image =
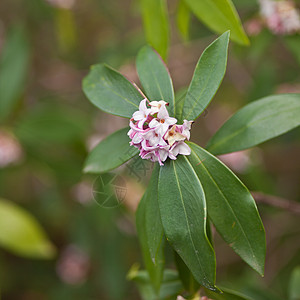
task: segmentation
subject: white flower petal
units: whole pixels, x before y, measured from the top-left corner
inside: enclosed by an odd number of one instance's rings
[[[146,118],[145,117],[144,113],[140,111],[137,111],[133,113],[133,117],[135,121],[138,121],[144,119],[142,118]]]
[[[177,119],[172,117],[169,117],[165,119],[165,123],[167,123],[169,125],[173,125],[177,123]]]
[[[141,101],[139,105],[139,111],[143,112],[147,109],[146,102],[148,100],[145,99]]]
[[[171,151],[174,156],[177,156],[179,154],[185,155],[189,155],[191,154],[191,150],[189,146],[186,143],[182,142],[177,142],[179,143],[175,144],[174,145],[170,151]]]
[[[169,151],[168,153],[168,151],[164,149],[161,149],[157,152],[159,152],[160,158],[163,163],[166,159],[167,159]]]
[[[135,144],[137,144],[143,141],[143,137],[140,135],[142,134],[136,133],[132,139],[132,142]]]
[[[167,110],[166,106],[165,104],[161,106],[158,112],[157,117],[160,119],[165,119],[169,118],[169,114]]]
[[[150,129],[151,128],[155,128],[156,127],[160,124],[157,120],[158,119],[152,119],[150,123],[149,124]]]

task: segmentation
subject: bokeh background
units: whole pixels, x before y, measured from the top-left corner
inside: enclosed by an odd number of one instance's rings
[[[134,263],[142,263],[135,227],[134,213],[151,173],[151,163],[132,168],[132,162],[116,171],[122,178],[121,186],[125,191],[118,205],[102,205],[93,198],[93,190],[101,191],[98,177],[82,174],[83,163],[90,149],[107,135],[127,125],[127,120],[102,113],[87,100],[81,91],[81,81],[88,71],[91,64],[106,62],[139,85],[134,60],[139,48],[146,43],[138,0],[84,0],[0,0],[0,101],[9,98],[14,100],[8,110],[0,105],[0,197],[19,205],[38,221],[55,250],[47,259],[27,257],[0,244],[0,297],[5,300],[80,299],[140,299],[137,287],[125,277]],[[300,92],[300,35],[277,35],[255,22],[259,16],[259,4],[251,0],[235,0],[235,4],[251,42],[250,48],[231,43],[227,73],[220,89],[211,104],[193,127],[192,140],[204,146],[210,137],[231,114],[250,101],[275,93]],[[217,261],[217,282],[244,292],[255,299],[287,299],[292,271],[300,263],[299,216],[292,209],[275,207],[257,199],[259,208],[266,230],[268,246],[265,277],[261,278],[252,270],[215,234]],[[238,175],[250,190],[280,197],[282,201],[300,201],[300,159],[299,128],[250,150],[222,156],[223,161]],[[191,79],[195,65],[202,51],[216,36],[194,17],[190,21],[189,41],[183,41],[175,27],[177,1],[168,1],[171,36],[168,65],[178,96],[185,89]]]

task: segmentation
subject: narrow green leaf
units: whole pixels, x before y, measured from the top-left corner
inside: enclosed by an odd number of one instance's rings
[[[122,129],[115,132],[100,142],[89,154],[85,162],[84,167],[84,172],[89,173],[103,173],[111,170],[121,165],[126,162],[133,157],[139,153],[138,149],[134,147],[129,144],[130,140],[127,133],[130,129],[126,127]]]
[[[289,284],[289,300],[295,300],[300,299],[300,265],[299,265],[293,270]]]
[[[151,284],[148,273],[142,270],[140,271],[136,270],[136,268],[132,267],[128,275],[128,279],[135,281],[138,286],[141,295],[143,300],[157,300],[176,299],[176,297],[180,292],[183,288],[176,271],[167,269],[164,272],[162,285],[160,290],[159,295],[156,294]]]
[[[145,46],[139,51],[136,62],[137,71],[142,85],[146,94],[147,98],[151,101],[156,101],[163,100],[169,103],[168,109],[171,116],[175,116],[175,100],[173,86],[171,77],[167,68],[160,56],[149,46]]]
[[[161,251],[163,247],[164,243],[164,234],[159,210],[158,199],[158,185],[159,167],[157,163],[152,173],[150,181],[148,186],[148,190],[146,205],[145,217],[145,221],[146,231],[149,249],[151,258],[154,264],[159,264],[163,262],[159,261],[162,259],[161,255]]]
[[[35,219],[27,212],[23,209],[12,202],[0,198],[0,245],[6,249],[18,255],[25,257],[44,259],[48,259],[53,257],[55,253],[55,249],[51,242],[48,239],[44,231]]]
[[[195,279],[193,275],[181,258],[177,253],[174,250],[175,262],[179,275],[179,277],[184,287],[190,294],[190,295],[194,295],[199,289],[200,285],[199,284]]]
[[[215,300],[255,300],[253,299],[240,293],[226,288],[220,287],[223,293],[221,294],[216,293],[211,291],[207,289],[205,289],[205,292],[207,296]]]
[[[143,259],[151,281],[154,289],[157,293],[159,292],[161,283],[162,281],[164,265],[164,254],[163,252],[164,244],[162,228],[160,224],[160,220],[157,219],[157,214],[159,218],[159,213],[157,210],[155,218],[154,217],[151,221],[150,217],[154,214],[153,207],[155,207],[155,200],[157,203],[157,190],[158,170],[157,168],[154,172],[147,189],[145,193],[140,202],[136,215],[136,225],[139,239],[143,255]],[[158,232],[153,232],[154,228],[158,230]],[[158,225],[154,223],[158,221]],[[152,210],[149,213],[148,209]]]
[[[231,39],[236,42],[242,45],[249,45],[249,40],[242,26],[240,19],[236,10],[231,0],[203,0],[199,1],[189,0],[185,0],[188,5],[195,15],[209,28],[214,31],[218,33],[222,33],[227,30],[231,30]]]
[[[184,103],[185,98],[187,93],[188,87],[186,87],[181,89],[175,93],[175,102],[176,108],[175,107],[176,114],[176,116],[178,119],[180,123],[180,120]]]
[[[138,109],[140,101],[145,97],[121,74],[104,64],[93,65],[89,73],[83,80],[83,90],[88,99],[96,106],[105,112],[127,118],[131,118],[133,113]]]
[[[211,226],[211,222],[209,218],[208,217],[206,224],[206,231],[208,239],[212,246],[214,247],[213,235]]]
[[[0,61],[0,120],[3,120],[14,109],[16,102],[20,96],[21,93],[24,86],[25,81],[29,63],[29,53],[30,55],[29,43],[23,29],[18,27],[14,27],[9,33],[3,49]]]
[[[240,180],[221,162],[215,157],[194,143],[189,143],[192,153],[188,158],[203,185],[206,197],[209,217],[222,237],[237,254],[254,269],[258,272],[263,275],[264,269],[266,247],[264,227],[262,223],[254,200],[250,193]]]
[[[213,98],[219,87],[225,74],[227,62],[227,56],[229,40],[229,31],[223,34],[205,49],[200,58],[195,69],[194,74],[184,101],[181,121],[185,119],[190,120],[195,120],[205,109]]]
[[[257,145],[270,139],[280,135],[300,125],[300,94],[280,94],[266,97],[251,103],[245,106],[232,116],[217,132],[210,140],[207,145],[207,150],[216,155],[243,150]]]
[[[187,5],[185,1],[186,0],[180,0],[178,4],[177,12],[176,16],[177,26],[182,37],[186,42],[189,38],[189,33],[190,21],[191,13],[190,9]]]
[[[200,182],[196,174],[191,165],[185,156],[181,156],[175,161],[168,160],[164,166],[160,168],[158,190],[158,194],[160,213],[165,234],[168,240],[174,249],[180,256],[191,271],[197,281],[204,286],[213,290],[218,290],[215,286],[215,256],[214,251],[206,236],[206,206],[204,193]]]
[[[165,0],[140,0],[141,5],[144,28],[146,36],[148,42],[153,48],[157,50],[160,55],[166,60],[168,50],[169,36],[169,28],[168,17],[167,4]]]

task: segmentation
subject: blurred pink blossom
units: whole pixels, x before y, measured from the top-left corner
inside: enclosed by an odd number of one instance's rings
[[[75,245],[69,245],[62,253],[57,263],[56,269],[59,277],[63,281],[68,284],[74,285],[78,285],[83,283],[86,281],[90,267],[90,261],[88,255],[81,249]]]
[[[254,36],[258,35],[261,31],[263,27],[263,25],[261,19],[257,18],[255,18],[248,20],[244,25],[247,32],[249,36]]]
[[[71,9],[75,4],[75,0],[46,0],[48,3],[56,7],[64,9]]]
[[[300,93],[300,84],[293,84],[287,83],[283,83],[279,85],[276,90],[276,93],[280,94],[287,93]]]
[[[266,0],[259,0],[260,6],[260,13],[267,27],[275,34],[279,34],[286,35],[295,33],[300,32],[300,19],[299,12],[295,5],[293,1],[284,0],[280,1]]]
[[[86,205],[92,203],[92,184],[89,182],[83,181],[79,183],[72,187],[71,192],[75,200],[84,205]]]
[[[5,131],[0,131],[0,167],[5,167],[9,165],[18,163],[21,159],[23,156],[23,152],[21,146],[15,137],[11,134]]]

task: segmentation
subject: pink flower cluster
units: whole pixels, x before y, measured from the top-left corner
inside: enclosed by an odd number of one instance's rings
[[[140,102],[139,110],[135,112],[130,120],[130,128],[128,135],[131,140],[130,145],[137,147],[140,151],[140,157],[143,159],[149,159],[154,162],[158,161],[161,166],[168,157],[175,160],[178,154],[186,155],[190,155],[191,151],[190,147],[183,141],[189,140],[192,121],[183,120],[185,121],[182,125],[177,125],[177,119],[169,116],[166,106],[169,104],[164,101],[155,101],[149,102],[146,98]],[[147,100],[149,103],[150,108],[147,105]]]
[[[299,11],[296,7],[295,2],[288,0],[282,1],[264,0],[260,0],[260,9],[262,17],[264,18],[267,26],[274,34],[292,34],[300,32],[300,18]]]

